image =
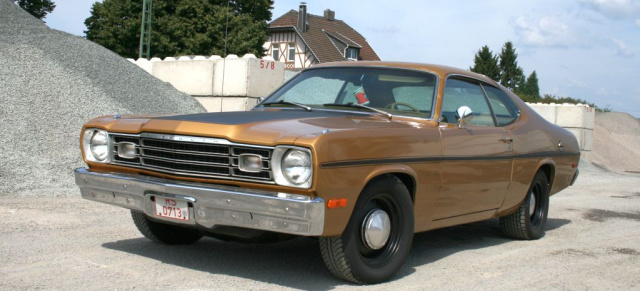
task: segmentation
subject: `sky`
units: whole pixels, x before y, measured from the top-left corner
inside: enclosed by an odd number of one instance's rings
[[[601,107],[606,107],[640,117],[640,0],[456,0],[440,1],[408,0],[384,1],[306,0],[308,13],[322,16],[325,9],[335,10],[336,18],[344,21],[364,36],[383,60],[440,64],[467,69],[472,65],[474,55],[484,44],[494,52],[498,54],[506,40],[515,44],[519,64],[528,76],[534,69],[539,77],[540,93],[584,99]],[[44,20],[52,28],[83,36],[86,29],[83,22],[90,14],[91,0],[54,0],[57,6]],[[292,9],[298,9],[300,1],[276,0],[272,11],[274,19]]]

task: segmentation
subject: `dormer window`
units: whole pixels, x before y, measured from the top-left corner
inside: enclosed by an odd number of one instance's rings
[[[345,57],[350,60],[358,60],[358,50],[357,48],[347,47],[345,54]]]

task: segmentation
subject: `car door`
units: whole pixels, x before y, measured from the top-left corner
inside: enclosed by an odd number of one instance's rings
[[[513,162],[513,156],[510,133],[501,127],[496,126],[496,119],[490,106],[486,95],[479,81],[457,77],[447,79],[442,99],[440,132],[442,141],[441,189],[437,204],[437,211],[436,220],[471,215],[477,218],[484,216],[489,216],[502,205],[510,182]],[[468,106],[474,111],[474,117],[470,122],[459,127],[455,113],[460,106]]]

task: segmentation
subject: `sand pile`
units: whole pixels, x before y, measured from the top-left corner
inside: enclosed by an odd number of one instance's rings
[[[72,172],[75,167],[82,166],[78,141],[81,126],[92,117],[117,113],[123,114],[134,113],[196,113],[205,111],[195,99],[176,90],[171,86],[153,77],[125,59],[98,45],[82,38],[51,29],[8,0],[0,0],[0,195],[76,195]]]
[[[611,112],[599,113],[597,112],[595,116],[593,162],[594,164],[602,166],[612,171],[619,172],[631,172],[640,173],[640,121],[627,113]]]

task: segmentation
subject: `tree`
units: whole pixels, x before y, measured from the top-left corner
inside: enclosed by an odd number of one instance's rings
[[[267,37],[267,21],[271,19],[272,0],[237,0],[228,2],[223,0],[154,0],[151,41],[151,56],[163,58],[168,56],[191,55],[224,55],[226,23],[228,18],[227,52],[241,55],[249,52],[261,57],[264,53],[263,45]],[[142,1],[118,0],[105,0],[93,4],[90,17],[85,20],[87,38],[107,48],[124,57],[133,58],[138,57],[142,7]]]
[[[524,84],[524,87],[522,91],[526,94],[533,96],[540,96],[538,81],[537,74],[535,70],[529,75],[529,76]]]
[[[51,0],[13,0],[13,2],[18,4],[22,8],[33,16],[41,20],[46,17],[47,14],[52,12],[56,6]]]
[[[488,46],[485,45],[478,51],[474,57],[474,63],[473,67],[470,67],[470,71],[482,74],[496,81],[500,81],[500,69],[498,66],[498,57],[493,55],[493,53],[489,50]]]
[[[521,86],[524,78],[523,70],[518,66],[517,59],[517,55],[515,52],[515,48],[511,42],[506,42],[503,47],[501,52],[499,56],[500,60],[499,62],[500,72],[500,83],[507,88],[513,91],[517,91],[518,87]]]

